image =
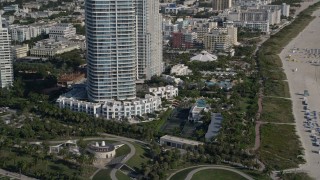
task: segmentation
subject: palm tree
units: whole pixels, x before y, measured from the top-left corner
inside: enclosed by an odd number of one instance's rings
[[[88,160],[89,164],[93,164],[93,163],[96,159],[95,155],[90,153],[88,156]]]

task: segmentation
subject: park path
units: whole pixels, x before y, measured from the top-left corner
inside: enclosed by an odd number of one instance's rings
[[[256,121],[255,130],[255,143],[253,149],[255,151],[257,151],[260,147],[261,143],[260,130],[260,126],[265,123],[260,121],[261,114],[263,110],[263,104],[262,106],[263,96],[263,90],[262,86],[259,90],[259,95],[257,105],[258,103],[258,111],[256,115],[256,118],[255,123]],[[262,84],[262,81],[258,82],[261,84]]]
[[[127,155],[126,156],[124,159],[122,159],[121,163],[123,164],[125,163],[135,155],[136,151],[135,147],[130,143],[125,141],[120,141],[120,142],[125,144],[129,146],[130,148],[130,153]],[[110,174],[112,180],[118,180],[116,176],[116,173],[118,169],[117,168],[113,168]]]
[[[7,176],[11,178],[23,180],[37,180],[34,178],[32,178],[21,174],[21,175],[17,173],[12,172],[4,170],[5,169],[0,169],[0,174],[5,175],[3,176]]]
[[[120,162],[123,164],[127,162],[129,160],[135,155],[136,151],[135,147],[129,142],[135,142],[143,144],[148,144],[148,143],[138,140],[130,138],[114,135],[106,133],[100,133],[101,136],[97,137],[84,138],[82,139],[86,141],[91,140],[113,140],[118,141],[129,146],[130,150],[130,153]],[[116,175],[116,171],[119,169],[113,168],[110,174],[112,180],[117,180]],[[47,142],[51,144],[56,143],[62,143],[68,140],[57,140],[55,141],[49,141]],[[106,168],[98,168],[90,177],[91,180],[101,169],[108,169]],[[43,143],[39,141],[35,142],[28,142],[31,143]],[[71,139],[74,140],[79,140],[77,139]]]

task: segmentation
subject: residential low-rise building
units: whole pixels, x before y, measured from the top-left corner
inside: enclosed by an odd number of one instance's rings
[[[177,96],[178,96],[178,88],[171,85],[167,85],[169,86],[161,87],[153,88],[149,88],[149,92],[153,94],[157,97],[163,98],[166,99],[172,99]]]
[[[184,64],[179,64],[175,65],[171,68],[170,73],[171,74],[175,75],[180,76],[190,75],[192,72],[193,71],[189,69],[187,65],[186,67]]]
[[[49,38],[52,39],[63,39],[72,37],[76,35],[76,28],[70,23],[59,23],[52,27],[49,32]]]
[[[29,49],[29,45],[27,44],[22,44],[24,45],[20,45],[12,46],[11,48],[12,54],[14,59],[17,59],[28,56]]]
[[[108,119],[114,119],[133,118],[136,116],[141,116],[148,113],[153,113],[153,112],[161,109],[161,98],[148,94],[143,98],[138,98],[131,100],[118,101],[113,99],[102,102],[96,103],[87,101],[85,86],[80,86],[80,85],[75,88],[69,92],[59,97],[56,102],[59,107],[69,109],[76,112],[82,112],[86,113],[95,117],[100,117]]]
[[[179,78],[173,77],[175,76],[165,75],[163,73],[162,77],[167,83],[171,83],[175,84],[179,86],[183,85],[184,81]]]
[[[58,54],[60,54],[71,51],[76,49],[80,49],[79,45],[76,43],[74,43],[66,41],[57,41],[53,39],[44,39],[46,40],[38,41],[35,46],[32,47],[32,49],[30,49],[30,54],[31,56],[42,57],[52,57]]]
[[[198,121],[203,117],[202,112],[207,112],[209,109],[206,104],[205,100],[201,99],[198,99],[196,103],[192,106],[189,112],[188,120],[191,121],[197,122]]]
[[[11,12],[9,11],[18,12],[19,11],[19,7],[18,4],[11,4],[13,5],[4,6],[3,8],[4,12]]]
[[[224,26],[232,25],[236,27],[244,27],[253,30],[253,31],[258,30],[262,32],[263,33],[269,34],[270,32],[270,26],[268,21],[226,21],[225,23],[224,21]]]

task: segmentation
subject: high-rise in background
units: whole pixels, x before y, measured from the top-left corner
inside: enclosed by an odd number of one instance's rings
[[[3,88],[11,86],[13,81],[13,70],[12,63],[11,44],[11,40],[6,23],[2,19],[0,15],[0,87]]]
[[[232,7],[232,0],[212,0],[212,3],[213,11],[222,11],[226,9],[228,9]]]

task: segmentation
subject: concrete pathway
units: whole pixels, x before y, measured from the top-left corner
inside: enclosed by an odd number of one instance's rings
[[[26,180],[37,180],[34,178],[32,178],[21,174],[21,175],[17,173],[12,172],[4,170],[5,169],[0,169],[0,174],[13,178],[17,179]]]
[[[123,163],[125,163],[135,155],[136,151],[135,147],[130,143],[125,141],[120,141],[120,142],[125,144],[129,146],[130,148],[130,153],[123,159],[122,159],[121,163],[125,164]],[[116,176],[116,173],[118,169],[114,168],[113,168],[110,174],[112,180],[118,180]]]

